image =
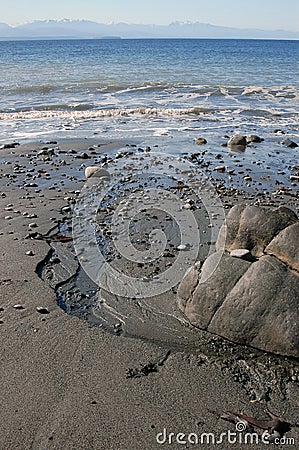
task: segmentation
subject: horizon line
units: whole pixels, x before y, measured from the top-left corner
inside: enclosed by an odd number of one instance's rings
[[[168,27],[175,24],[186,25],[196,25],[194,24],[207,25],[213,27],[218,27],[237,30],[244,31],[248,30],[253,31],[278,32],[295,33],[299,33],[299,30],[289,30],[281,28],[266,28],[253,28],[247,27],[241,28],[232,26],[224,25],[218,25],[211,23],[207,22],[193,21],[189,20],[183,21],[177,20],[170,22],[166,24],[150,23],[143,23],[119,21],[105,22],[83,18],[66,18],[54,19],[48,18],[50,19],[34,19],[14,24],[5,22],[0,22],[12,28],[17,28],[23,25],[27,25],[36,22],[50,22],[52,21],[58,23],[79,22],[89,22],[107,26],[117,25],[124,24],[130,26],[139,26]]]

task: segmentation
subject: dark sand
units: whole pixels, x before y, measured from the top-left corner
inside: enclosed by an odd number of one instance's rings
[[[75,196],[74,191],[82,187],[84,180],[84,170],[79,171],[80,164],[93,165],[98,155],[92,155],[87,161],[66,152],[46,162],[39,158],[37,166],[32,165],[33,148],[40,148],[45,145],[28,145],[0,151],[0,216],[1,226],[0,327],[2,339],[1,352],[1,419],[0,450],[51,450],[150,450],[162,447],[156,441],[156,435],[166,428],[168,433],[215,433],[216,438],[229,429],[235,432],[235,427],[218,416],[228,409],[266,420],[265,407],[292,423],[298,422],[299,394],[299,362],[230,344],[215,336],[198,332],[198,350],[176,347],[170,344],[116,336],[64,312],[57,304],[55,292],[36,274],[36,267],[47,255],[50,246],[45,241],[24,239],[28,231],[28,224],[34,222],[39,226],[33,230],[45,234],[56,224],[52,219],[61,220],[66,216],[60,209],[69,205],[64,197]],[[125,144],[118,143],[96,148],[97,141],[60,142],[60,150],[74,148],[85,152],[92,144],[97,152],[109,151]],[[170,354],[164,362],[157,366],[157,371],[146,376],[127,378],[128,369],[139,369],[147,364],[160,362],[170,349]],[[254,198],[235,193],[228,196],[224,191],[223,200],[228,206],[240,201],[252,202]],[[298,198],[284,193],[275,199],[275,204],[284,203],[298,210]],[[35,180],[24,181],[28,169],[49,171],[50,179],[46,181],[45,174]],[[296,448],[299,444],[299,428],[295,427],[285,436],[295,438],[295,445],[279,445],[275,448]],[[162,448],[212,448],[212,445],[174,444]],[[224,443],[215,446],[222,449],[243,448],[245,445]],[[36,311],[38,305],[48,309],[49,314],[41,314]],[[270,446],[259,444],[245,447],[262,449]],[[22,215],[25,211],[38,217],[30,218]],[[36,183],[39,187],[23,187],[27,183]],[[266,197],[262,201],[271,205],[273,201]],[[24,309],[14,309],[15,304],[21,304]],[[35,255],[27,257],[26,252],[31,250]],[[63,159],[71,166],[60,165]]]

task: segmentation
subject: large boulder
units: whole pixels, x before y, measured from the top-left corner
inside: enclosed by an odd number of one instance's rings
[[[294,274],[273,257],[265,256],[251,265],[230,291],[219,309],[215,313],[208,327],[208,331],[219,334],[228,339],[239,343],[253,346],[271,352],[299,357],[299,276]]]
[[[238,205],[228,213],[226,226],[220,231],[217,243],[218,249],[222,249],[208,257],[204,262],[198,263],[189,269],[178,288],[178,304],[191,323],[197,327],[222,336],[232,341],[279,354],[299,357],[299,242],[298,238],[299,224],[297,217],[293,211],[282,207],[272,210],[266,208]],[[223,239],[227,231],[227,241]],[[244,251],[249,249],[250,253]]]
[[[247,270],[251,264],[239,258],[233,258],[224,254],[214,253],[205,262],[200,270],[194,267],[186,275],[180,284],[178,291],[179,306],[187,316],[191,323],[203,329],[207,328],[215,313],[222,304],[230,291]],[[207,281],[201,282],[202,279]]]
[[[226,223],[221,229],[216,244],[216,249],[223,248],[224,244],[226,250],[232,250],[242,248],[250,250],[253,256],[258,257],[262,255],[266,247],[277,234],[289,225],[293,224],[298,220],[296,215],[291,209],[281,206],[273,210],[255,206],[248,206],[241,204],[233,207],[230,211],[226,219]]]
[[[266,248],[266,253],[274,256],[286,264],[294,269],[299,272],[299,253],[298,249],[299,231],[299,222],[296,222],[283,230],[272,240]]]

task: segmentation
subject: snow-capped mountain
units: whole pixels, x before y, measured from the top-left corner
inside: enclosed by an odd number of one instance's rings
[[[57,20],[38,20],[13,27],[0,22],[0,38],[16,38],[20,39],[39,38],[101,38],[107,36],[118,36],[124,38],[250,38],[273,39],[299,39],[299,32],[293,32],[281,30],[275,30],[243,29],[224,27],[208,24],[196,22],[175,22],[168,25],[150,25],[119,23],[104,24],[86,20],[76,20],[64,18]]]

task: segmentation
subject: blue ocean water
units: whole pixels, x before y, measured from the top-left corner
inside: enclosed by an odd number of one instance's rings
[[[191,39],[153,39],[133,40],[111,39],[112,40],[0,41],[0,85],[1,89],[0,108],[0,131],[1,141],[12,139],[23,140],[50,135],[77,136],[86,136],[93,132],[108,134],[110,139],[135,135],[142,138],[167,136],[183,142],[182,132],[189,131],[188,139],[203,129],[213,136],[219,128],[255,128],[266,134],[273,127],[283,127],[287,132],[294,133],[298,123],[297,117],[299,84],[298,73],[299,41]]]

